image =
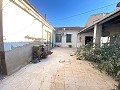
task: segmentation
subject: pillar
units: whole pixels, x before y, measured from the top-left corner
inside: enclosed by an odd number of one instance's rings
[[[2,14],[2,6],[3,0],[0,0],[0,74],[8,75],[7,74],[7,69],[5,59],[5,55],[4,48],[3,35],[3,22],[2,24],[3,20],[2,17],[3,19]]]
[[[44,37],[44,24],[42,22],[42,44],[44,44],[44,39],[43,41]]]
[[[94,26],[94,32],[93,43],[96,44],[100,44],[101,42],[102,30],[102,25],[96,24]]]

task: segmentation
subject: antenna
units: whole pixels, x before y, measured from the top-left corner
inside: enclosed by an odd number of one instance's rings
[[[47,19],[47,15],[45,13],[45,19]]]

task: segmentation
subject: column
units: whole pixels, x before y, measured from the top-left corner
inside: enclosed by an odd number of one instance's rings
[[[102,25],[96,24],[94,26],[94,32],[93,43],[96,44],[100,44],[101,40],[102,32]]]
[[[4,48],[3,35],[3,22],[2,24],[3,19],[1,18],[3,18],[2,13],[2,11],[1,7],[2,9],[2,4],[3,0],[0,0],[0,74],[8,75],[7,74],[7,69],[5,59],[5,55]]]
[[[42,44],[44,44],[44,39],[43,41],[44,37],[44,24],[42,22]]]

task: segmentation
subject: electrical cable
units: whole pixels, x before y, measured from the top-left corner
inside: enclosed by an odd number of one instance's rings
[[[117,1],[116,3],[114,3],[107,5],[94,9],[90,10],[77,14],[70,16],[60,19],[56,19],[53,21],[63,20],[67,19],[81,15],[91,12],[101,9],[114,5],[118,3]],[[51,21],[51,20],[50,19],[50,21]]]
[[[94,11],[104,8],[111,6],[118,3],[117,1],[116,3],[114,3],[104,6],[94,9],[84,12],[82,12],[82,13],[70,16],[67,17],[62,19],[57,19],[53,21],[68,19],[69,18],[70,18],[81,15]],[[25,29],[32,25],[34,22],[33,23],[21,30],[19,30],[19,31],[14,33],[14,34],[22,32],[26,30]],[[10,2],[7,3],[7,4],[2,7],[5,8]],[[13,35],[13,33],[11,34],[5,36],[9,36]],[[2,8],[2,10],[3,10],[3,9]]]

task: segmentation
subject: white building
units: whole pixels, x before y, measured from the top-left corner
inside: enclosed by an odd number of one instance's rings
[[[80,45],[80,43],[78,35],[79,31],[83,29],[82,27],[55,27],[56,33],[56,39],[55,37],[56,41],[56,46],[67,47],[79,47]]]
[[[46,42],[50,44],[54,44],[55,43],[54,38],[55,38],[54,34],[54,30],[55,30],[47,21],[44,17],[39,14],[35,9],[28,1],[29,0],[0,0],[0,38],[0,68],[1,66],[0,71],[1,72],[4,74],[10,74],[14,72],[28,63],[29,63],[32,58],[32,46],[36,44],[40,44]],[[8,50],[4,52],[4,50],[9,46],[6,46],[6,42],[13,47],[15,47],[13,44],[13,42],[19,43],[17,42],[31,42],[29,46],[29,44],[23,46],[19,45],[20,47],[15,48],[11,50],[12,49],[8,49]],[[33,42],[37,40],[38,42]],[[9,50],[11,51],[8,51]]]
[[[2,0],[2,17],[3,23],[2,21],[3,29],[4,42],[14,42],[27,41],[29,40],[24,37],[27,36],[32,37],[37,39],[38,38],[44,39],[46,41],[50,41],[52,44],[53,40],[52,37],[51,37],[54,30],[54,28],[46,21],[44,17],[43,17],[35,10],[33,6],[31,6],[29,2],[26,0]],[[48,39],[48,36],[50,40],[46,40]],[[49,36],[46,35],[50,34],[49,35]],[[30,40],[28,41],[33,41],[31,40]]]

